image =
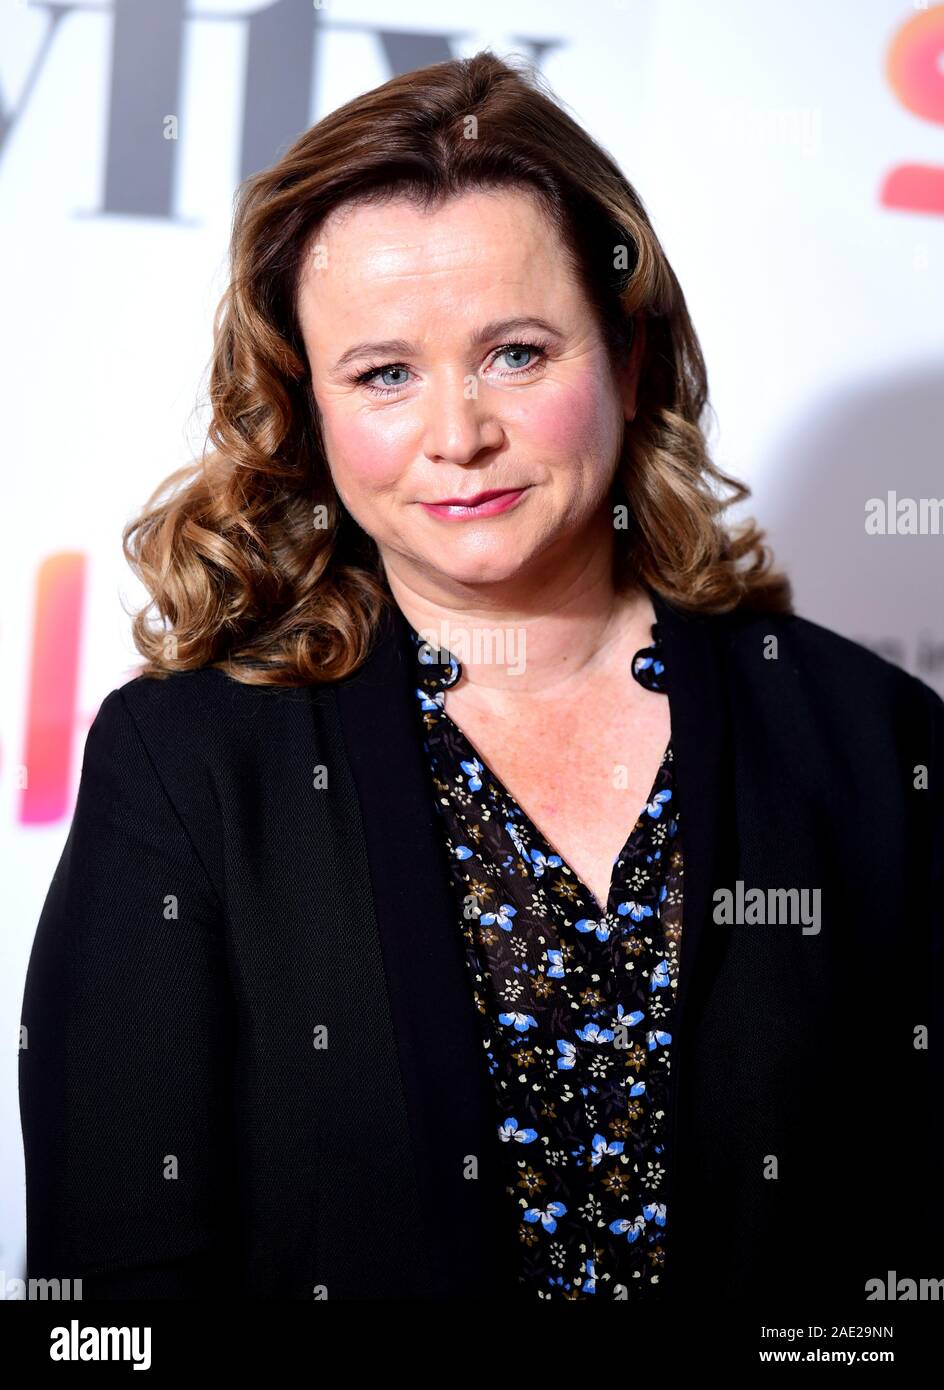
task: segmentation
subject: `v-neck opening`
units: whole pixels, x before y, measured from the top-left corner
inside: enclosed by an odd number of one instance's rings
[[[495,772],[468,735],[445,708],[446,693],[462,675],[462,665],[448,649],[439,648],[437,657],[410,624],[413,640],[418,650],[425,648],[426,656],[420,658],[423,663],[439,669],[438,688],[431,698],[422,691],[417,692],[444,717],[455,731],[464,752],[472,755],[463,761],[476,763],[492,782],[499,797],[520,816],[535,848],[545,861],[560,861],[549,866],[565,869],[587,904],[591,905],[594,917],[601,922],[616,915],[615,899],[617,865],[627,857],[634,839],[644,827],[644,817],[653,805],[658,805],[659,787],[667,761],[672,755],[672,734],[671,730],[647,796],[633,822],[619,851],[612,861],[605,905],[601,905],[589,886],[560,852],[519,800]],[[665,694],[661,679],[663,668],[658,619],[651,626],[652,643],[635,652],[630,663],[630,676],[645,688]],[[515,849],[527,866],[527,858],[515,844]]]
[[[501,797],[509,804],[516,807],[529,833],[529,837],[546,859],[555,858],[561,860],[559,867],[565,868],[585,897],[593,906],[601,921],[615,912],[616,866],[627,856],[631,843],[644,824],[643,817],[655,802],[664,767],[672,749],[672,738],[670,734],[648,793],[619,851],[612,861],[606,905],[602,908],[591,890],[567,859],[540,828],[518,798],[496,774],[465,732],[442,705],[441,713],[457,732],[465,746],[494,784]]]

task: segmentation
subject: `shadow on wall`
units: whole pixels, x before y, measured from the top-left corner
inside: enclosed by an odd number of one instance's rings
[[[895,378],[858,383],[825,399],[785,436],[765,462],[765,483],[756,487],[753,512],[766,528],[776,556],[793,580],[797,613],[864,644],[919,677],[944,697],[944,366],[926,365]],[[908,534],[911,514],[917,534]]]

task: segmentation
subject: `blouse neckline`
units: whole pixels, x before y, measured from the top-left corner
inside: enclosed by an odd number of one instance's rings
[[[408,626],[418,660],[425,668],[429,684],[435,687],[431,697],[444,710],[444,692],[460,680],[463,668],[459,659],[444,646],[435,647],[423,638],[409,621]],[[650,625],[651,639],[649,644],[637,650],[631,660],[630,667],[633,678],[645,688],[660,693],[664,693],[665,664],[660,621],[656,620]]]
[[[540,829],[526,810],[487,763],[470,739],[445,709],[445,692],[461,678],[462,664],[446,647],[434,648],[422,638],[412,625],[408,624],[416,659],[423,669],[417,693],[422,711],[428,719],[434,716],[447,720],[467,755],[464,765],[473,770],[473,776],[487,775],[507,802],[514,805],[531,841],[550,862],[563,865],[583,892],[598,918],[606,919],[616,910],[617,868],[630,846],[640,834],[646,818],[662,815],[662,802],[671,798],[672,738],[670,734],[647,798],[629,829],[623,848],[614,860],[606,902],[601,913],[599,903],[590,888]],[[651,624],[651,643],[636,651],[630,663],[632,677],[647,689],[663,694],[666,671],[659,622]]]

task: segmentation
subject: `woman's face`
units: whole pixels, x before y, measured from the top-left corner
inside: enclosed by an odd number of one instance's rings
[[[564,249],[532,195],[513,191],[467,193],[434,212],[422,212],[404,199],[383,206],[337,208],[320,230],[300,279],[298,307],[331,476],[348,512],[378,544],[387,569],[409,586],[448,591],[469,585],[498,585],[558,569],[576,549],[613,532],[608,500],[626,419],[635,411],[636,350],[621,377],[615,376],[590,304],[568,270]],[[429,506],[498,489],[523,489],[515,500],[477,512],[444,513]]]

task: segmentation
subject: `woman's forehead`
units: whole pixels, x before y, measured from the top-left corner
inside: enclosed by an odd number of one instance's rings
[[[412,337],[416,315],[438,313],[472,334],[489,320],[519,316],[542,317],[557,322],[577,307],[568,303],[578,292],[564,248],[555,242],[534,203],[512,192],[502,204],[498,196],[467,195],[428,213],[404,200],[381,207],[370,205],[349,210],[337,222],[329,221],[310,244],[299,283],[299,309],[303,324],[327,317],[355,332],[360,321],[381,314],[385,317],[384,337]],[[391,328],[391,316],[400,316],[404,321]],[[372,333],[377,325],[369,323],[364,328]]]

